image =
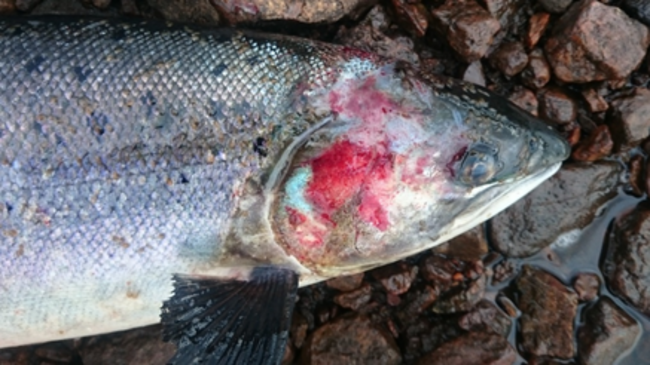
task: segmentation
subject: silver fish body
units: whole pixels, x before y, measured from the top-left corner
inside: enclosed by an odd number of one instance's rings
[[[568,151],[565,143],[549,130],[506,103],[495,108],[492,94],[463,85],[422,76],[406,65],[348,48],[286,37],[168,25],[116,21],[35,19],[31,20],[0,20],[0,348],[118,330],[158,322],[161,303],[172,294],[171,274],[245,276],[249,268],[261,265],[284,266],[301,274],[301,285],[387,263],[441,242],[489,218],[553,173]],[[350,179],[315,182],[333,174],[343,174]],[[508,148],[491,139],[513,142]],[[435,184],[435,192],[421,188]],[[330,185],[338,191],[320,191]],[[481,209],[495,201],[494,209]]]

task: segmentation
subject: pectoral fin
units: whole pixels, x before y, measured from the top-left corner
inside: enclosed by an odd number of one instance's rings
[[[174,293],[171,299],[165,302],[162,309],[163,339],[177,345],[177,352],[169,363],[174,365],[199,363],[214,364],[280,364],[284,354],[298,285],[298,275],[291,270],[274,267],[255,268],[247,280],[174,275]]]

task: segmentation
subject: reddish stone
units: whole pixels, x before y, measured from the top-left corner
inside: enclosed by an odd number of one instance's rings
[[[561,124],[566,124],[575,120],[577,115],[577,105],[575,101],[563,91],[556,87],[552,87],[541,91],[538,96],[540,104],[539,113],[541,118],[550,122]]]
[[[399,295],[408,291],[413,281],[416,277],[418,272],[418,266],[410,266],[403,262],[398,263],[382,267],[373,271],[372,275],[376,280],[380,282],[387,292],[393,295]]]
[[[539,40],[545,31],[548,25],[550,18],[550,13],[543,12],[532,15],[529,21],[529,25],[525,40],[526,46],[530,49],[536,46]]]
[[[593,113],[603,112],[607,110],[609,106],[605,99],[593,88],[587,88],[582,91],[582,95],[588,106],[590,111]]]
[[[491,64],[505,75],[510,77],[516,75],[524,69],[528,63],[528,56],[522,43],[520,42],[508,42],[510,43],[505,43],[498,47],[490,56],[490,60]]]
[[[600,287],[600,281],[597,275],[592,273],[579,273],[576,277],[573,283],[573,287],[578,295],[578,299],[583,302],[592,300],[596,298],[598,294]]]
[[[510,365],[514,363],[517,358],[517,353],[504,337],[490,332],[470,332],[460,336],[455,339],[445,343],[432,352],[426,355],[419,360],[418,364],[423,365]]]
[[[485,75],[484,74],[482,64],[480,60],[473,62],[469,64],[464,73],[462,79],[467,82],[469,82],[485,87],[486,85]]]
[[[471,311],[460,317],[458,324],[462,328],[468,331],[485,332],[493,332],[507,338],[510,331],[511,323],[511,318],[491,302],[484,299],[477,303],[475,307]]]
[[[632,195],[639,197],[643,195],[646,187],[645,182],[643,171],[644,160],[643,156],[639,155],[634,155],[630,160],[628,164],[629,176],[629,182],[628,182]]]
[[[536,116],[538,115],[538,101],[534,93],[528,89],[521,87],[517,87],[514,92],[510,95],[509,100],[521,108],[533,115]]]
[[[631,95],[625,96],[612,101],[611,106],[611,113],[610,124],[613,137],[617,147],[620,150],[625,150],[634,147],[650,135],[650,97],[650,90],[643,88],[637,88]]]
[[[428,19],[429,15],[425,7],[420,3],[411,3],[405,0],[391,0],[396,13],[397,19],[400,23],[408,32],[417,37],[423,37],[426,33],[429,23]]]
[[[573,122],[563,126],[565,127],[564,131],[567,138],[567,142],[573,147],[577,145],[579,143],[581,135],[581,128],[579,124],[575,122]]]
[[[600,125],[590,134],[588,138],[578,145],[572,153],[571,157],[577,161],[595,161],[607,156],[610,154],[613,148],[613,142],[607,125]]]
[[[356,289],[361,286],[364,276],[363,272],[356,274],[337,277],[326,281],[326,285],[330,288],[345,292],[351,291]]]
[[[480,225],[440,245],[433,248],[433,252],[462,260],[467,261],[473,261],[478,260],[488,252],[487,240],[485,234],[484,226]]]
[[[340,294],[334,297],[334,302],[342,307],[351,309],[357,311],[370,301],[372,292],[372,288],[369,284],[365,284],[357,289],[353,291]]]
[[[529,61],[522,73],[522,82],[527,86],[534,89],[539,89],[545,86],[550,81],[551,75],[551,69],[542,50],[540,49],[534,49],[529,56]]]
[[[304,316],[294,311],[293,316],[291,323],[290,333],[293,344],[296,348],[300,349],[304,343],[305,339],[307,335],[308,327],[308,323]]]

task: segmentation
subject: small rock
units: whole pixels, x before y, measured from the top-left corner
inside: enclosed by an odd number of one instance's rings
[[[540,104],[539,111],[541,118],[547,121],[560,124],[567,124],[575,120],[577,115],[577,103],[563,91],[556,87],[551,87],[541,91],[538,96]]]
[[[522,313],[519,322],[519,333],[521,337],[520,345],[524,352],[537,356],[547,356],[565,359],[573,358],[575,353],[573,338],[573,322],[577,312],[578,299],[576,294],[567,290],[559,280],[546,272],[524,264],[521,275],[516,281],[516,287],[520,295],[517,304]]]
[[[13,13],[16,9],[16,7],[15,0],[0,0],[0,14],[6,14]]]
[[[522,71],[528,63],[528,56],[522,43],[520,42],[508,42],[510,43],[505,43],[498,47],[490,56],[490,60],[491,64],[505,75],[511,77]]]
[[[494,268],[494,274],[492,278],[492,285],[497,285],[509,280],[513,278],[518,273],[516,264],[510,260],[505,260],[496,264]]]
[[[493,17],[499,20],[502,28],[503,29],[507,28],[512,21],[515,16],[517,12],[525,2],[525,0],[478,0],[480,4],[484,6]]]
[[[484,226],[480,225],[440,245],[433,248],[433,252],[466,261],[471,261],[480,260],[488,251],[487,239],[486,239]]]
[[[436,300],[432,308],[434,313],[445,314],[463,312],[471,310],[485,295],[486,277],[483,275],[477,279],[473,280],[466,284],[456,286],[449,291],[445,293]]]
[[[632,94],[612,101],[611,106],[611,115],[610,122],[611,130],[618,150],[625,150],[634,147],[650,135],[650,118],[647,117],[650,115],[650,90],[643,88],[636,88]]]
[[[176,351],[176,346],[170,343],[162,341],[160,325],[157,325],[123,332],[93,337],[88,340],[79,350],[82,360],[84,364],[163,364],[168,362]]]
[[[588,106],[590,111],[593,113],[603,112],[607,110],[609,106],[606,100],[593,88],[587,88],[582,91],[582,95]]]
[[[326,281],[326,285],[330,288],[344,292],[348,292],[356,289],[360,287],[363,281],[364,277],[364,273],[360,273],[356,274],[338,277]]]
[[[576,229],[584,228],[592,221],[600,207],[616,195],[616,187],[621,169],[617,163],[609,162],[600,162],[591,164],[565,164],[560,171],[522,199],[489,221],[491,242],[498,251],[509,257],[525,257],[533,254],[552,243],[563,233]]]
[[[496,299],[497,303],[501,306],[510,318],[518,318],[520,314],[519,310],[516,306],[509,298],[504,295],[500,294],[501,295],[498,295]]]
[[[104,9],[108,8],[112,0],[92,0],[92,5],[100,9]]]
[[[470,63],[480,59],[486,54],[494,39],[494,35],[499,31],[501,27],[499,21],[493,17],[484,9],[473,0],[447,0],[441,7],[437,8],[432,11],[433,19],[433,24],[440,33],[444,34],[450,45],[466,63]]]
[[[32,10],[35,6],[42,2],[42,0],[15,0],[15,7],[19,10],[25,12]],[[14,0],[8,0],[8,2],[14,2]]]
[[[504,337],[508,337],[512,323],[511,318],[488,300],[483,299],[468,313],[462,316],[459,320],[459,326],[464,329],[470,332],[493,332]]]
[[[628,182],[630,190],[629,192],[633,195],[640,197],[644,194],[646,186],[643,171],[643,167],[644,161],[643,156],[639,155],[634,155],[630,160],[628,164],[629,177]]]
[[[334,302],[342,307],[351,309],[357,311],[370,301],[372,294],[372,287],[368,284],[366,284],[353,291],[340,294],[334,297]]]
[[[426,33],[428,26],[428,19],[429,15],[425,7],[420,3],[413,3],[406,0],[392,0],[393,7],[395,11],[397,19],[404,28],[411,34],[416,37],[423,37]]]
[[[650,223],[650,204],[646,201],[637,205],[634,210],[623,217],[615,221],[608,238],[601,266],[604,278],[612,292],[626,301],[643,313],[650,316],[650,264]]]
[[[514,363],[517,357],[516,352],[504,337],[493,333],[485,332],[470,332],[460,336],[453,340],[445,343],[432,352],[426,355],[419,360],[418,364],[425,365],[510,365]]]
[[[404,308],[404,310],[397,313],[398,317],[405,323],[409,322],[409,318],[416,318],[421,313],[430,307],[438,298],[438,294],[435,289],[430,286],[426,286],[421,290],[408,293],[405,300],[407,303]]]
[[[282,360],[281,361],[281,365],[292,365],[294,362],[295,355],[295,351],[293,347],[290,342],[287,342],[284,355]]]
[[[408,291],[413,281],[416,277],[418,272],[418,266],[409,266],[404,262],[400,262],[392,265],[385,266],[375,270],[371,273],[374,278],[382,284],[388,294],[399,295]]]
[[[621,5],[622,9],[628,13],[632,17],[642,22],[647,26],[650,26],[650,3],[646,0],[624,0]]]
[[[513,93],[510,95],[509,100],[521,108],[533,115],[536,116],[538,115],[538,102],[537,98],[533,92],[526,88],[520,87],[516,87]]]
[[[400,364],[402,360],[399,350],[390,333],[372,324],[368,318],[361,315],[349,317],[341,317],[316,329],[308,338],[301,352],[300,363],[316,365],[323,364]]]
[[[486,85],[485,75],[484,74],[482,64],[480,60],[470,63],[463,74],[462,79],[467,82],[469,82],[485,87]]]
[[[553,13],[563,13],[571,4],[573,0],[538,0],[538,3],[547,11]]]
[[[291,323],[290,333],[293,345],[298,349],[300,349],[304,343],[307,333],[309,326],[307,321],[303,315],[294,311]]]
[[[571,155],[572,158],[577,161],[596,161],[609,155],[613,148],[613,142],[607,125],[600,125],[581,143],[574,150]]]
[[[576,277],[573,283],[573,287],[578,295],[578,299],[583,302],[590,301],[594,299],[598,296],[600,285],[600,281],[597,275],[592,273],[579,273]]]
[[[529,25],[525,40],[526,46],[527,48],[531,49],[536,46],[539,40],[545,31],[548,25],[550,18],[550,14],[545,12],[540,12],[532,15],[529,21]]]
[[[204,25],[219,25],[220,17],[218,12],[209,0],[147,0],[148,5],[157,11],[167,20],[185,23],[192,23]]]
[[[616,360],[627,350],[634,345],[635,341],[641,330],[639,324],[630,316],[620,308],[608,297],[601,297],[595,305],[586,310],[584,324],[578,331],[578,347],[580,364],[585,365],[607,365],[616,363]]]
[[[528,63],[522,72],[522,82],[527,86],[534,89],[540,89],[546,85],[550,81],[551,75],[551,69],[542,50],[540,49],[534,49],[530,54]]]
[[[577,122],[573,122],[566,125],[562,126],[563,128],[564,134],[570,146],[573,147],[579,143],[581,135],[581,126]]]
[[[605,5],[595,0],[581,0],[570,8],[568,12],[564,14],[553,29],[553,34],[545,44],[546,54],[555,74],[561,81],[581,83],[609,79],[623,79],[639,66],[643,59],[650,40],[649,30],[642,24],[628,17],[618,8]]]

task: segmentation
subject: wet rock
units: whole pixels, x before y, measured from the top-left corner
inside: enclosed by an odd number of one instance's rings
[[[581,365],[605,365],[614,364],[617,358],[627,350],[632,347],[641,329],[637,322],[620,308],[608,297],[601,297],[595,305],[586,310],[584,324],[578,331],[578,341],[579,359]]]
[[[510,257],[523,257],[531,255],[552,243],[562,234],[571,230],[583,228],[592,221],[600,207],[616,195],[616,187],[621,169],[617,163],[609,162],[600,162],[592,164],[565,164],[561,170],[535,190],[490,221],[490,235],[491,241],[497,250]]]
[[[202,24],[203,25],[218,25],[220,21],[219,13],[210,2],[210,0],[147,0],[148,5],[157,11],[167,20],[178,22]]]
[[[609,79],[622,79],[628,76],[642,62],[650,39],[648,29],[642,24],[630,18],[619,9],[615,7],[605,5],[595,0],[582,0],[572,6],[567,13],[563,15],[553,30],[553,34],[545,45],[545,50],[555,75],[562,81],[581,83]]]
[[[546,85],[550,81],[551,75],[551,69],[542,50],[540,49],[534,49],[530,54],[528,63],[522,72],[522,80],[525,85],[533,89],[540,89]]]
[[[125,332],[93,337],[80,348],[79,352],[84,364],[163,364],[168,362],[176,351],[175,345],[162,341],[160,326],[151,326]]]
[[[428,27],[429,21],[428,19],[429,15],[425,7],[420,3],[414,3],[404,0],[392,0],[393,7],[395,11],[397,19],[402,26],[411,34],[417,37],[423,37],[426,33]]]
[[[338,277],[326,281],[326,285],[330,288],[344,292],[348,292],[356,289],[361,286],[364,278],[364,274],[361,273],[350,275]]]
[[[473,0],[447,0],[444,5],[432,10],[433,20],[432,24],[440,33],[444,34],[450,45],[466,63],[471,63],[483,57],[487,52],[494,39],[494,35],[499,31],[501,27],[499,21],[493,17],[483,8]]]
[[[517,357],[516,352],[504,337],[493,333],[485,332],[470,332],[450,341],[445,343],[434,351],[426,355],[419,360],[418,364],[425,365],[507,365],[513,364]]]
[[[350,317],[341,317],[316,329],[308,338],[301,352],[300,363],[316,365],[321,364],[400,364],[402,359],[399,350],[388,332],[376,327],[366,316],[354,316]]]
[[[397,37],[391,38],[385,34],[389,29],[390,24],[389,17],[382,6],[377,5],[373,7],[366,17],[356,26],[349,28],[341,26],[336,38],[337,43],[346,45],[363,50],[372,52],[390,58],[404,60],[415,64],[419,64],[419,57],[414,51],[414,46],[412,40],[407,37]]]
[[[32,10],[35,6],[42,2],[42,0],[15,0],[15,5],[18,10],[25,12]],[[14,2],[14,0],[8,0],[8,2]]]
[[[486,85],[485,75],[484,74],[482,64],[480,61],[475,61],[470,63],[463,74],[462,79],[467,82],[469,82],[485,87]]]
[[[517,304],[522,313],[519,322],[519,333],[521,337],[520,345],[524,352],[536,356],[546,356],[564,359],[569,359],[573,357],[575,352],[573,341],[573,322],[577,312],[578,299],[576,294],[567,290],[559,280],[547,272],[525,265],[522,269],[522,274],[516,281],[516,287],[520,295]]]
[[[406,296],[404,310],[397,313],[398,318],[403,322],[408,323],[411,318],[415,318],[431,306],[438,298],[438,292],[432,287],[427,285],[423,287],[423,289],[408,293]]]
[[[579,273],[576,277],[573,283],[573,287],[578,295],[578,299],[583,302],[590,301],[594,299],[598,296],[600,285],[600,281],[599,277],[595,274],[591,273]]]
[[[566,125],[562,126],[563,128],[564,134],[570,146],[574,147],[579,143],[581,135],[581,126],[577,122],[573,122]]]
[[[394,295],[399,295],[408,291],[413,281],[416,277],[418,272],[418,266],[410,266],[403,262],[399,262],[399,263],[386,266],[372,271],[372,275],[376,280],[380,282],[385,289],[387,293]]]
[[[539,109],[540,117],[547,121],[560,124],[566,124],[575,120],[577,115],[577,103],[572,98],[559,88],[551,87],[540,92],[538,96],[540,105]]]
[[[221,16],[231,25],[242,23],[252,23],[261,21],[282,20],[296,21],[306,23],[327,23],[334,22],[350,14],[357,14],[373,5],[375,1],[367,0],[318,1],[300,0],[210,0]],[[193,0],[185,0],[191,2]]]
[[[613,142],[607,125],[601,125],[596,128],[584,141],[580,143],[572,153],[571,157],[577,161],[596,161],[609,155],[613,148]]]
[[[443,255],[449,256],[464,261],[473,261],[481,259],[488,251],[487,239],[486,239],[484,226],[480,225],[438,246],[433,248],[433,252]]]
[[[511,95],[510,94],[509,100],[511,101],[521,108],[533,115],[536,116],[538,115],[538,102],[537,98],[533,92],[526,88],[521,87],[517,87]]]
[[[529,25],[528,30],[526,34],[525,41],[526,47],[530,49],[536,46],[539,40],[545,31],[548,25],[550,18],[550,14],[545,12],[540,12],[532,15],[529,21]]]
[[[609,122],[617,149],[625,150],[635,146],[650,135],[650,118],[647,117],[650,115],[650,90],[643,88],[637,88],[631,95],[625,96],[612,101],[611,106],[611,116]]]
[[[486,277],[483,275],[477,279],[457,286],[446,292],[437,299],[432,307],[433,312],[441,314],[444,313],[455,313],[468,311],[474,307],[485,295]]]
[[[520,42],[510,42],[500,45],[490,56],[490,60],[491,64],[505,75],[510,77],[516,75],[524,69],[528,63],[528,56],[522,43]]]
[[[516,264],[510,260],[504,260],[495,265],[494,269],[494,273],[492,279],[492,284],[497,285],[511,279],[518,273]]]
[[[582,91],[583,98],[586,102],[589,109],[592,113],[603,112],[607,110],[609,106],[605,99],[593,88],[588,88]]]
[[[644,164],[643,156],[639,155],[634,155],[630,160],[628,164],[629,177],[628,182],[630,193],[638,197],[642,196],[644,193],[644,189],[646,188],[643,173],[643,162]]]
[[[553,13],[561,13],[565,11],[571,4],[573,0],[538,0],[537,2],[547,11]]]
[[[621,5],[622,9],[626,11],[630,16],[644,23],[645,25],[650,26],[650,3],[646,0],[624,0]]]
[[[0,14],[8,14],[14,12],[16,9],[16,5],[14,0],[0,0]]]
[[[504,337],[508,336],[512,322],[509,316],[488,300],[480,300],[470,312],[462,316],[459,320],[459,326],[464,329],[471,332],[493,332]]]
[[[614,223],[607,241],[607,245],[601,267],[605,279],[611,291],[647,315],[650,315],[650,263],[650,203],[642,202],[631,212]]]
[[[340,294],[334,297],[334,302],[342,307],[351,309],[357,311],[370,301],[372,293],[372,287],[368,284],[366,284],[353,291]]]

